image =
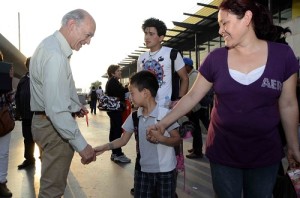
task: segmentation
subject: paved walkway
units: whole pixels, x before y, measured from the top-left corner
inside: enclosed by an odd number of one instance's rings
[[[82,165],[80,161],[80,157],[76,152],[72,163],[68,178],[68,184],[63,198],[131,198],[130,190],[133,186],[133,182],[134,162],[136,153],[135,148],[135,141],[133,135],[132,138],[123,149],[124,153],[133,161],[128,164],[116,164],[110,160],[110,156],[111,152],[106,152],[97,158],[97,161],[87,165]],[[41,169],[39,160],[38,159],[35,168],[30,168],[26,170],[18,170],[16,166],[23,162],[23,153],[24,149],[21,128],[21,122],[17,121],[16,126],[13,132],[10,147],[10,155],[8,177],[8,187],[13,193],[13,198],[33,198],[37,197],[39,186],[40,171]],[[210,171],[207,158],[193,160],[185,158],[185,181],[183,172],[178,175],[177,193],[180,198],[214,198],[213,188],[212,190]],[[93,147],[108,142],[109,128],[109,119],[106,113],[97,111],[97,115],[89,115],[89,128],[86,124],[85,119],[77,119],[78,124],[84,136]],[[187,155],[187,150],[192,147],[191,139],[184,141],[184,154]],[[38,148],[34,156],[38,157]],[[204,134],[203,139],[207,138]]]

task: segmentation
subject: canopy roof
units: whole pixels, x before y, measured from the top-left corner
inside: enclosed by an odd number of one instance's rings
[[[218,33],[219,27],[217,19],[218,10],[218,6],[223,0],[214,0],[209,4],[197,3],[198,6],[201,6],[196,13],[182,13],[188,16],[185,20],[181,22],[173,21],[174,28],[168,30],[162,45],[178,49],[185,54],[186,53],[195,52],[197,57],[198,52],[203,50],[210,51],[210,48],[216,45],[221,46],[223,41]],[[260,3],[268,7],[277,23],[281,23],[289,19],[291,14],[292,0],[261,0]],[[123,59],[119,64],[123,66],[122,73],[123,79],[129,76],[136,71],[136,62],[139,56],[142,52],[147,49],[144,47],[139,47],[139,49],[134,52],[126,58]],[[196,66],[198,64],[196,58]]]

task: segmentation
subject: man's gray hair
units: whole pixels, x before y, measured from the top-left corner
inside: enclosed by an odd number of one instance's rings
[[[87,14],[87,12],[85,10],[81,9],[76,9],[74,10],[73,10],[64,15],[61,22],[61,25],[64,26],[66,25],[68,21],[72,19],[76,21],[78,25],[82,20],[83,22],[83,20]]]

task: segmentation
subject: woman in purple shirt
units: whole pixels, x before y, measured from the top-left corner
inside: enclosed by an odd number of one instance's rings
[[[299,65],[291,48],[287,45],[272,42],[267,40],[272,37],[272,33],[275,27],[267,9],[253,0],[223,0],[219,7],[218,20],[220,26],[219,31],[225,42],[225,47],[214,50],[206,58],[200,67],[198,77],[193,87],[188,94],[184,96],[171,112],[155,126],[148,128],[148,141],[156,141],[151,134],[151,130],[163,131],[171,123],[188,112],[207,92],[212,86],[215,92],[215,103],[211,113],[211,121],[206,142],[206,155],[210,161],[213,186],[218,198],[239,198],[243,194],[245,198],[253,198],[272,197],[272,192],[280,162],[284,155],[278,129],[279,122],[282,121],[287,141],[287,155],[290,167],[294,167],[300,160],[299,145],[297,133],[298,123],[298,106],[296,96],[297,73],[299,69]]]

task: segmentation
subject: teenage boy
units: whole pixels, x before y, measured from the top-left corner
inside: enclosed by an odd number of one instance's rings
[[[171,124],[163,135],[151,130],[151,135],[155,136],[157,141],[154,143],[149,142],[147,139],[146,129],[149,125],[153,125],[163,118],[170,110],[166,108],[159,106],[155,99],[159,86],[155,75],[148,71],[140,71],[131,77],[129,89],[133,103],[138,107],[137,114],[138,124],[134,123],[133,113],[128,117],[123,125],[124,132],[122,137],[111,142],[94,148],[96,155],[99,155],[105,151],[124,146],[130,139],[133,133],[135,134],[137,147],[137,156],[135,168],[134,183],[134,197],[139,197],[152,198],[153,196],[163,198],[170,198],[175,197],[176,183],[176,164],[177,164],[174,147],[180,143],[180,137],[177,129],[179,125],[176,123]]]
[[[140,55],[137,62],[137,71],[146,70],[152,71],[156,76],[159,86],[158,92],[156,98],[157,103],[161,106],[168,106],[170,103],[172,92],[172,62],[170,56],[172,48],[161,45],[166,34],[167,28],[164,22],[158,19],[154,18],[150,18],[146,19],[142,25],[142,29],[144,33],[144,38],[145,46],[150,50]],[[180,79],[179,98],[173,100],[175,101],[186,94],[188,90],[188,86],[189,80],[188,75],[185,69],[185,64],[182,57],[178,51],[175,61],[174,59],[174,69],[178,75]],[[172,103],[170,107],[171,107],[176,103]]]

